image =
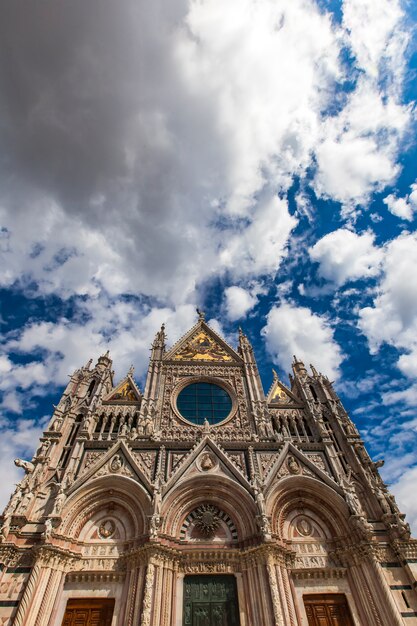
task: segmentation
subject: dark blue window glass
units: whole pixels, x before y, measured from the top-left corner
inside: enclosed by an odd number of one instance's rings
[[[202,382],[190,384],[179,393],[177,400],[177,408],[181,415],[187,420],[202,426],[206,418],[210,424],[217,424],[224,420],[230,413],[232,406],[232,401],[228,393],[221,387],[212,383]]]

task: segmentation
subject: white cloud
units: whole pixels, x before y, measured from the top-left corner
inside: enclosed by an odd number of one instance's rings
[[[309,249],[310,258],[320,264],[319,271],[321,276],[339,286],[351,280],[378,275],[383,256],[382,250],[374,246],[375,237],[373,233],[369,231],[360,235],[345,228],[341,228],[326,235]]]
[[[5,507],[14,488],[13,485],[23,478],[22,470],[16,467],[13,462],[15,458],[20,458],[31,459],[34,452],[34,446],[41,435],[42,431],[40,424],[44,423],[43,419],[36,424],[34,420],[20,419],[13,423],[1,418],[0,423],[0,471],[2,478],[0,482],[0,512]]]
[[[398,404],[404,403],[410,406],[417,406],[417,384],[411,384],[406,388],[401,390],[393,391],[388,391],[382,394],[382,397],[384,405],[389,406],[400,405]],[[417,354],[415,353],[410,356],[413,362],[413,369],[415,372],[417,361]]]
[[[343,29],[314,0],[262,0],[200,1],[171,1],[169,10],[160,11],[157,6],[131,0],[97,11],[94,0],[87,11],[76,3],[65,4],[62,22],[49,29],[50,0],[39,5],[27,7],[26,17],[34,25],[30,33],[23,27],[19,10],[10,12],[7,31],[0,30],[1,63],[14,66],[13,84],[8,82],[9,72],[0,72],[3,116],[2,136],[8,157],[0,169],[0,210],[3,227],[0,283],[4,286],[38,284],[40,292],[69,297],[75,293],[95,298],[103,289],[113,295],[128,293],[154,296],[169,307],[189,302],[195,298],[196,283],[232,271],[234,281],[276,272],[296,220],[276,195],[285,193],[295,176],[305,178],[315,156],[318,164],[315,186],[319,194],[347,203],[362,201],[373,189],[382,187],[397,174],[395,159],[398,141],[407,125],[408,112],[392,95],[370,83],[378,59],[378,71],[403,63],[401,17],[397,4],[383,0],[379,11],[372,2],[345,1]],[[339,57],[348,44],[365,74],[354,84],[346,103],[340,98],[340,85],[346,78]],[[71,29],[82,10],[84,29]],[[365,44],[362,16],[367,15]],[[340,113],[332,111],[336,101]]]
[[[413,380],[417,379],[417,275],[415,271],[417,264],[417,234],[404,233],[387,245],[384,252],[383,275],[378,288],[378,294],[373,301],[373,305],[361,309],[359,313],[359,327],[366,336],[368,340],[371,352],[375,354],[383,343],[390,345],[402,352],[397,361],[397,365],[404,375]],[[387,392],[384,396],[384,402],[389,405],[399,400],[413,405],[417,404],[417,385],[412,385],[407,389]]]
[[[359,326],[366,335],[373,353],[377,351],[381,344],[385,342],[403,350],[410,350],[416,345],[417,329],[417,275],[415,271],[417,264],[417,235],[405,233],[392,241],[386,247],[383,265],[383,276],[378,289],[378,294],[373,303],[373,307],[366,307],[361,310]]]
[[[256,306],[258,299],[247,290],[241,287],[235,286],[225,289],[225,303],[228,320],[235,321],[246,316],[246,314]]]
[[[408,40],[408,36],[403,27],[404,14],[399,0],[343,0],[343,23],[349,33],[349,42],[356,59],[356,66],[364,71],[371,77],[377,79],[381,74],[385,75],[389,69],[391,81],[401,81],[404,64],[403,52]]]
[[[315,190],[322,197],[337,200],[343,204],[346,211],[351,211],[355,206],[367,204],[373,191],[380,191],[395,179],[399,171],[397,160],[401,143],[410,122],[411,109],[400,104],[401,88],[405,65],[405,51],[409,38],[404,22],[404,13],[398,0],[344,0],[342,7],[346,43],[350,48],[356,65],[361,71],[356,78],[356,87],[347,98],[345,105],[338,114],[325,120],[322,129],[322,141],[316,151],[318,167],[315,182]]]
[[[400,218],[410,221],[412,220],[417,209],[417,181],[411,185],[411,193],[401,198],[397,198],[394,194],[390,194],[382,200],[387,206],[390,212]]]
[[[275,196],[265,198],[259,206],[256,214],[250,224],[245,226],[225,241],[224,246],[219,255],[220,265],[229,271],[233,277],[256,277],[263,274],[275,274],[281,261],[285,254],[287,241],[292,230],[298,222],[288,211],[288,202]]]
[[[0,382],[0,390],[5,394],[4,407],[19,413],[25,392],[36,390],[40,394],[54,391],[49,385],[61,386],[66,384],[68,375],[85,363],[90,358],[96,358],[109,349],[114,362],[117,377],[123,377],[131,364],[135,365],[137,378],[144,378],[148,363],[150,346],[156,331],[166,322],[169,345],[173,343],[196,322],[195,306],[190,304],[180,306],[175,310],[167,308],[143,308],[136,302],[113,301],[105,303],[101,300],[89,300],[83,309],[83,321],[62,318],[55,322],[46,322],[30,323],[20,331],[16,338],[15,333],[4,345],[5,350],[25,355],[34,359],[25,364],[12,363]],[[18,395],[13,391],[18,388]]]
[[[143,2],[126,2],[116,8],[94,11],[94,0],[88,12],[82,6],[84,29],[76,29],[69,42],[66,30],[45,28],[40,14],[49,7],[48,1],[26,16],[35,26],[29,37],[16,14],[10,14],[11,41],[4,32],[4,49],[25,57],[21,65],[14,55],[15,79],[22,87],[19,108],[13,100],[16,89],[7,83],[1,86],[8,114],[4,121],[8,156],[0,200],[4,229],[1,285],[38,283],[41,293],[95,295],[103,288],[111,294],[131,293],[155,296],[172,307],[193,298],[196,282],[232,269],[237,277],[276,271],[295,220],[289,216],[284,202],[273,197],[288,188],[295,174],[302,174],[310,164],[321,118],[332,98],[331,91],[340,73],[338,62],[340,47],[338,30],[312,0],[271,1],[238,0],[182,3],[173,1],[163,13]],[[79,18],[77,4],[67,4],[61,23],[69,25]],[[225,214],[245,218],[238,223],[224,221]],[[51,37],[54,41],[54,63],[48,63]],[[153,59],[149,66],[140,60]]]
[[[339,367],[343,357],[339,345],[334,341],[333,332],[327,319],[316,314],[306,307],[298,307],[290,303],[284,303],[279,306],[271,308],[267,316],[267,323],[262,332],[265,338],[266,346],[274,361],[284,369],[288,371],[294,354],[303,360],[307,365],[311,363],[326,375],[333,378],[337,378],[339,374]]]
[[[358,205],[366,204],[374,191],[381,190],[395,179],[399,171],[397,160],[399,147],[410,120],[410,112],[407,108],[396,103],[394,97],[388,96],[363,76],[358,81],[356,89],[348,96],[346,105],[339,114],[326,120],[323,125],[323,139],[316,151],[317,171],[314,184],[316,192],[319,196],[336,200],[344,204],[347,211]]]
[[[415,497],[415,486],[417,483],[417,466],[415,465],[412,467],[408,468],[390,488],[396,497],[400,510],[407,512],[407,520],[411,527],[414,535],[417,533],[417,500]]]

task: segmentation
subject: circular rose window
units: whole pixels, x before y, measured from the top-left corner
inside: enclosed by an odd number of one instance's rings
[[[197,382],[188,385],[179,392],[177,399],[177,409],[181,416],[188,421],[198,425],[203,425],[206,419],[212,425],[218,424],[228,417],[232,409],[232,400],[228,392],[223,388],[218,385],[207,382]]]

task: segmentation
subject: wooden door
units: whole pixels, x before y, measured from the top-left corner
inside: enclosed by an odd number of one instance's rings
[[[303,597],[309,626],[354,626],[346,598],[344,594],[310,594]]]
[[[184,580],[184,603],[183,626],[239,626],[238,608],[235,577],[230,575],[220,575],[216,576],[186,576]]]
[[[87,598],[83,599],[69,599],[67,605],[63,621],[62,626],[111,626],[111,624],[114,608],[115,599],[99,598]]]

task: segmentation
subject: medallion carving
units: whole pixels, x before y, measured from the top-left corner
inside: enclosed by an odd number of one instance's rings
[[[108,539],[112,537],[114,535],[116,528],[114,521],[110,519],[105,519],[107,520],[102,521],[99,526],[98,533],[99,537],[103,539]]]
[[[218,461],[216,457],[210,452],[204,451],[197,460],[197,466],[200,471],[205,472],[216,469],[218,466]]]
[[[109,467],[110,471],[114,473],[116,473],[120,472],[123,467],[124,463],[123,457],[120,455],[115,455],[110,462]]]

